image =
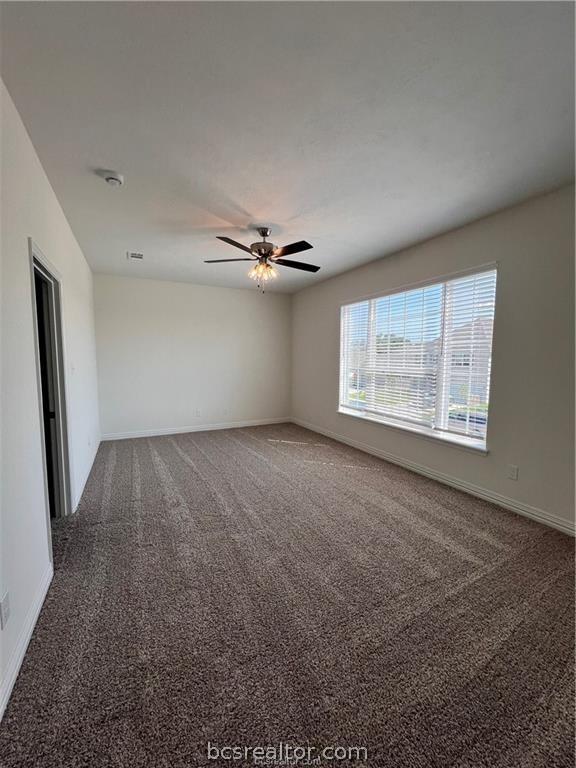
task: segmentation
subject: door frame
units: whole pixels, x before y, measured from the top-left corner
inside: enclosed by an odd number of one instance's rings
[[[58,484],[58,509],[54,511],[57,519],[72,514],[70,484],[70,469],[68,441],[64,353],[62,325],[62,308],[61,277],[57,269],[44,255],[32,238],[28,238],[31,290],[31,305],[33,321],[35,361],[37,384],[44,480],[45,502],[50,555],[52,556],[50,511],[47,474],[48,470],[46,456],[41,375],[40,369],[39,338],[36,301],[35,276],[36,271],[51,285],[50,318],[55,345],[53,360],[55,367],[55,415],[58,439],[57,461],[58,475],[56,479]]]

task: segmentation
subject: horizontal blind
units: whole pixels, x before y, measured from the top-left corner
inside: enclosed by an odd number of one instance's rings
[[[342,307],[341,320],[341,362],[340,385],[340,403],[359,410],[363,410],[365,406],[366,392],[365,384],[367,376],[369,340],[369,322],[370,302],[366,301]]]
[[[437,428],[447,431],[485,439],[487,424],[496,282],[496,270],[446,282],[445,293],[444,328],[442,379],[442,399],[438,411]]]
[[[340,405],[357,411],[370,413],[402,423],[482,438],[486,432],[496,272],[492,270],[483,273],[363,301],[341,307]]]

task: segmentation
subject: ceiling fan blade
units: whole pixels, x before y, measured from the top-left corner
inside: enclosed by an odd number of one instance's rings
[[[248,247],[230,238],[223,236],[217,236],[217,239],[221,239],[220,240],[234,246],[247,252],[252,253],[251,249]]]
[[[287,260],[279,258],[274,260],[274,263],[289,267],[311,272],[315,273],[321,268],[318,266],[291,260]]]
[[[253,258],[233,258],[231,259],[226,259],[208,260],[204,260],[204,263],[216,263],[231,262],[248,261],[252,261],[255,259]]]
[[[285,246],[276,251],[275,256],[279,258],[289,255],[294,254],[313,248],[311,244],[306,241],[299,241]]]

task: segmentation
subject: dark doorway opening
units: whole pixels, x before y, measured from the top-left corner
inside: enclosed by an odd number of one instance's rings
[[[56,427],[56,384],[54,366],[54,340],[52,331],[50,299],[51,288],[49,283],[36,268],[34,274],[38,331],[38,346],[42,400],[42,408],[47,476],[50,517],[57,517],[57,502],[56,497],[58,478],[57,456],[58,452],[58,439]]]
[[[62,328],[60,310],[60,286],[57,279],[32,251],[33,303],[36,335],[38,380],[41,411],[41,417],[46,493],[50,519],[66,516],[70,511],[70,502],[67,441],[66,434],[66,419],[62,341]]]

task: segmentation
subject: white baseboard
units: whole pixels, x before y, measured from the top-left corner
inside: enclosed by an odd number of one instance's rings
[[[53,576],[53,568],[51,562],[47,568],[40,583],[35,597],[26,616],[15,647],[10,657],[4,677],[0,683],[0,721],[5,710],[18,674],[47,592]]]
[[[454,488],[495,504],[503,508],[537,521],[572,536],[576,534],[574,523],[520,501],[508,497],[418,464],[358,441],[352,440],[318,426],[296,418],[291,418],[293,423],[373,455]]]
[[[187,426],[174,428],[168,427],[133,431],[117,433],[102,434],[102,441],[126,439],[145,437],[162,436],[200,431],[207,431],[227,429],[257,426],[284,423],[289,423],[292,421],[290,416],[263,419],[239,421]]]

